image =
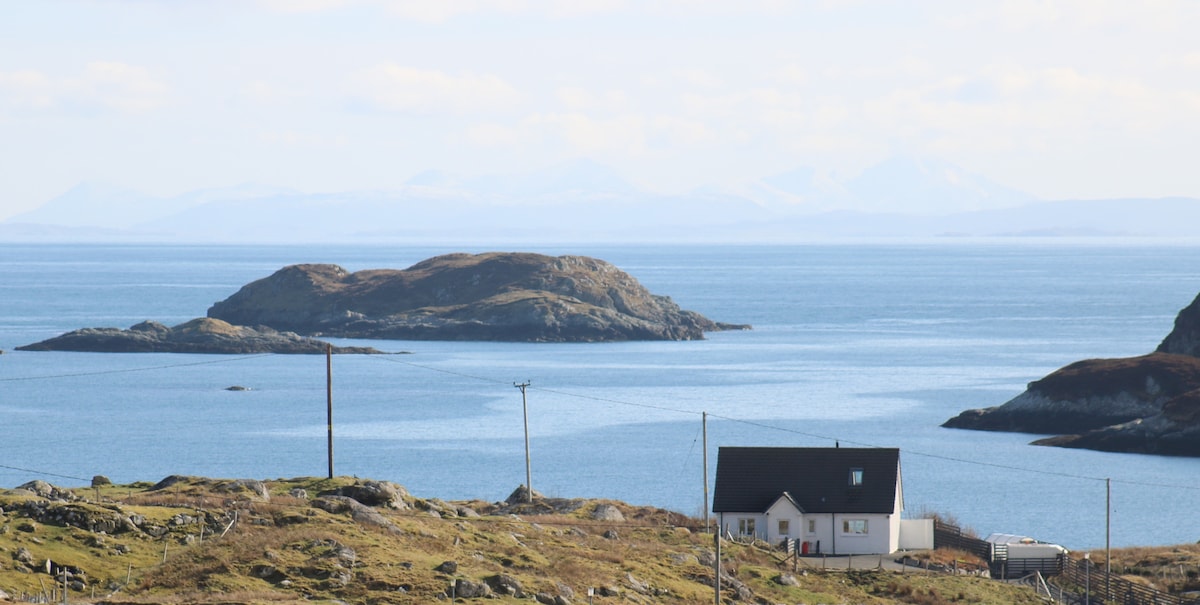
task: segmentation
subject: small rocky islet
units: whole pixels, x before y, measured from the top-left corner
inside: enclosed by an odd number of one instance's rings
[[[542,342],[583,342],[703,339],[705,332],[748,329],[749,325],[720,323],[679,307],[669,297],[653,294],[629,274],[604,261],[588,257],[495,252],[479,254],[450,254],[430,258],[404,270],[382,269],[349,272],[334,264],[296,264],[246,285],[231,296],[208,309],[207,316],[171,328],[149,320],[125,330],[114,328],[85,328],[18,349],[23,350],[55,350],[99,352],[270,353],[324,353],[328,345],[315,337],[368,339]],[[380,353],[375,349],[363,347],[335,347],[334,353]]]
[[[379,354],[383,352],[370,347],[341,347],[290,332],[281,332],[262,326],[255,328],[232,325],[224,321],[208,318],[197,318],[173,327],[152,321],[144,321],[127,329],[111,328],[86,328],[69,332],[47,340],[16,348],[23,351],[57,351],[147,353],[254,354],[268,353],[285,354],[323,354],[328,350],[336,354]]]
[[[1177,315],[1173,329],[1153,353],[1130,358],[1084,360],[1070,364],[1029,385],[1026,391],[1000,406],[967,410],[941,425],[950,428],[1047,434],[1053,436],[1036,440],[1034,444],[1108,451],[1179,456],[1200,456],[1200,295]]]

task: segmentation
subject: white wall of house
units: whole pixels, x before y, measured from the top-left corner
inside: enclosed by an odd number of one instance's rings
[[[887,554],[895,551],[892,543],[897,542],[898,524],[893,532],[892,514],[835,514],[831,547],[827,551],[824,542],[821,549],[830,554],[844,555],[851,554]]]
[[[803,515],[787,498],[779,498],[766,513],[766,540],[773,545],[781,543],[785,539],[801,539]]]
[[[767,515],[759,513],[721,513],[721,519],[722,527],[725,534],[737,537],[753,537],[763,540],[768,540],[767,528],[768,522]]]
[[[804,516],[803,523],[803,535],[799,538],[802,542],[808,542],[808,553],[813,554],[820,552],[830,553],[833,545],[833,517],[828,514],[809,514]]]
[[[788,538],[809,543],[809,554],[822,553],[832,555],[865,554],[888,554],[898,550],[900,542],[900,515],[880,514],[802,514],[789,506],[775,506],[765,514],[745,513],[723,513],[721,521],[724,532],[734,536],[752,536],[776,545],[786,537],[779,532],[779,520],[787,520]]]

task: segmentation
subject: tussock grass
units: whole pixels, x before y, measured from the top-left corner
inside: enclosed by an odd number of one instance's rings
[[[1183,544],[1164,547],[1137,547],[1112,549],[1111,572],[1134,582],[1160,590],[1177,594],[1185,592],[1200,591],[1200,544]],[[1102,548],[1090,552],[1092,563],[1101,568],[1105,566],[1105,552]]]

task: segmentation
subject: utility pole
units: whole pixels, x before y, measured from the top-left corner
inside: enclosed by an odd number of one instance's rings
[[[1085,605],[1090,605],[1090,571],[1091,567],[1090,558],[1090,552],[1085,552],[1083,559],[1085,567]]]
[[[1105,601],[1107,602],[1111,597],[1110,582],[1111,560],[1110,544],[1111,524],[1111,478],[1106,478],[1106,524],[1105,577]]]
[[[332,393],[332,345],[327,342],[326,357],[327,383],[327,440],[328,462],[328,478],[332,479],[334,475],[333,440],[333,416]]]
[[[704,483],[703,488],[704,497],[703,514],[706,532],[710,529],[709,518],[709,503],[708,480],[707,447],[707,413],[705,410],[702,414],[702,427],[703,467],[703,479]]]
[[[526,480],[527,502],[532,503],[533,493],[531,482],[530,449],[529,440],[528,417],[526,393],[526,389],[531,384],[528,380],[523,383],[514,383],[515,387],[520,389],[522,397],[524,424],[525,457],[526,469]]]
[[[716,552],[714,566],[714,605],[721,605],[720,601],[721,579],[721,558],[722,554],[721,543],[721,534],[722,530],[721,523],[719,519],[717,530],[714,534],[715,546]]]

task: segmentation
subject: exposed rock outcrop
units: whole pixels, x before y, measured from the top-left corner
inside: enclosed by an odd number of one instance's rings
[[[1200,300],[1200,296],[1178,314],[1173,330],[1153,354],[1125,359],[1094,359],[1073,363],[1029,384],[1025,392],[1000,406],[965,411],[943,423],[944,427],[955,428],[1052,434],[1056,436],[1038,440],[1033,444],[1112,451],[1200,457]]]
[[[141,322],[125,330],[114,328],[87,328],[73,331],[47,340],[16,348],[25,351],[133,352],[250,354],[265,353],[296,354],[324,354],[328,345],[323,341],[265,327],[252,328],[234,325],[218,319],[198,318],[173,327],[152,321]],[[382,353],[370,347],[333,347],[333,353]]]
[[[251,479],[218,479],[181,475],[171,475],[161,480],[149,489],[152,491],[162,491],[174,488],[173,491],[200,492],[209,492],[247,498],[254,500],[266,501],[270,500],[270,494],[263,482]]]
[[[366,480],[357,482],[353,485],[340,487],[327,492],[320,492],[318,496],[329,496],[333,495],[348,497],[366,506],[383,507],[402,510],[410,507],[404,499],[410,496],[403,487],[394,483],[383,481]]]
[[[1190,305],[1186,307],[1177,315],[1173,329],[1157,348],[1157,352],[1172,353],[1200,357],[1200,295],[1198,295]]]
[[[1200,358],[1162,353],[1155,353],[1146,356],[1122,359],[1101,359],[1076,362],[1054,372],[1042,379],[1029,384],[1025,392],[1001,406],[966,411],[944,423],[945,427],[1049,434],[1082,433],[1160,414],[1169,401],[1200,386]]]
[[[1167,401],[1160,413],[1088,432],[1081,435],[1064,435],[1038,440],[1033,444],[1091,449],[1105,451],[1200,457],[1200,389],[1196,389]]]
[[[333,264],[289,265],[266,278],[252,282],[208,310],[208,316],[243,325],[262,325],[303,334],[358,338],[429,340],[480,340],[550,342],[701,339],[707,331],[746,329],[750,326],[717,323],[691,311],[685,311],[667,297],[652,294],[635,279],[607,262],[583,256],[549,256],[527,253],[490,253],[482,254],[452,254],[431,258],[404,270],[368,270],[351,273]]]

